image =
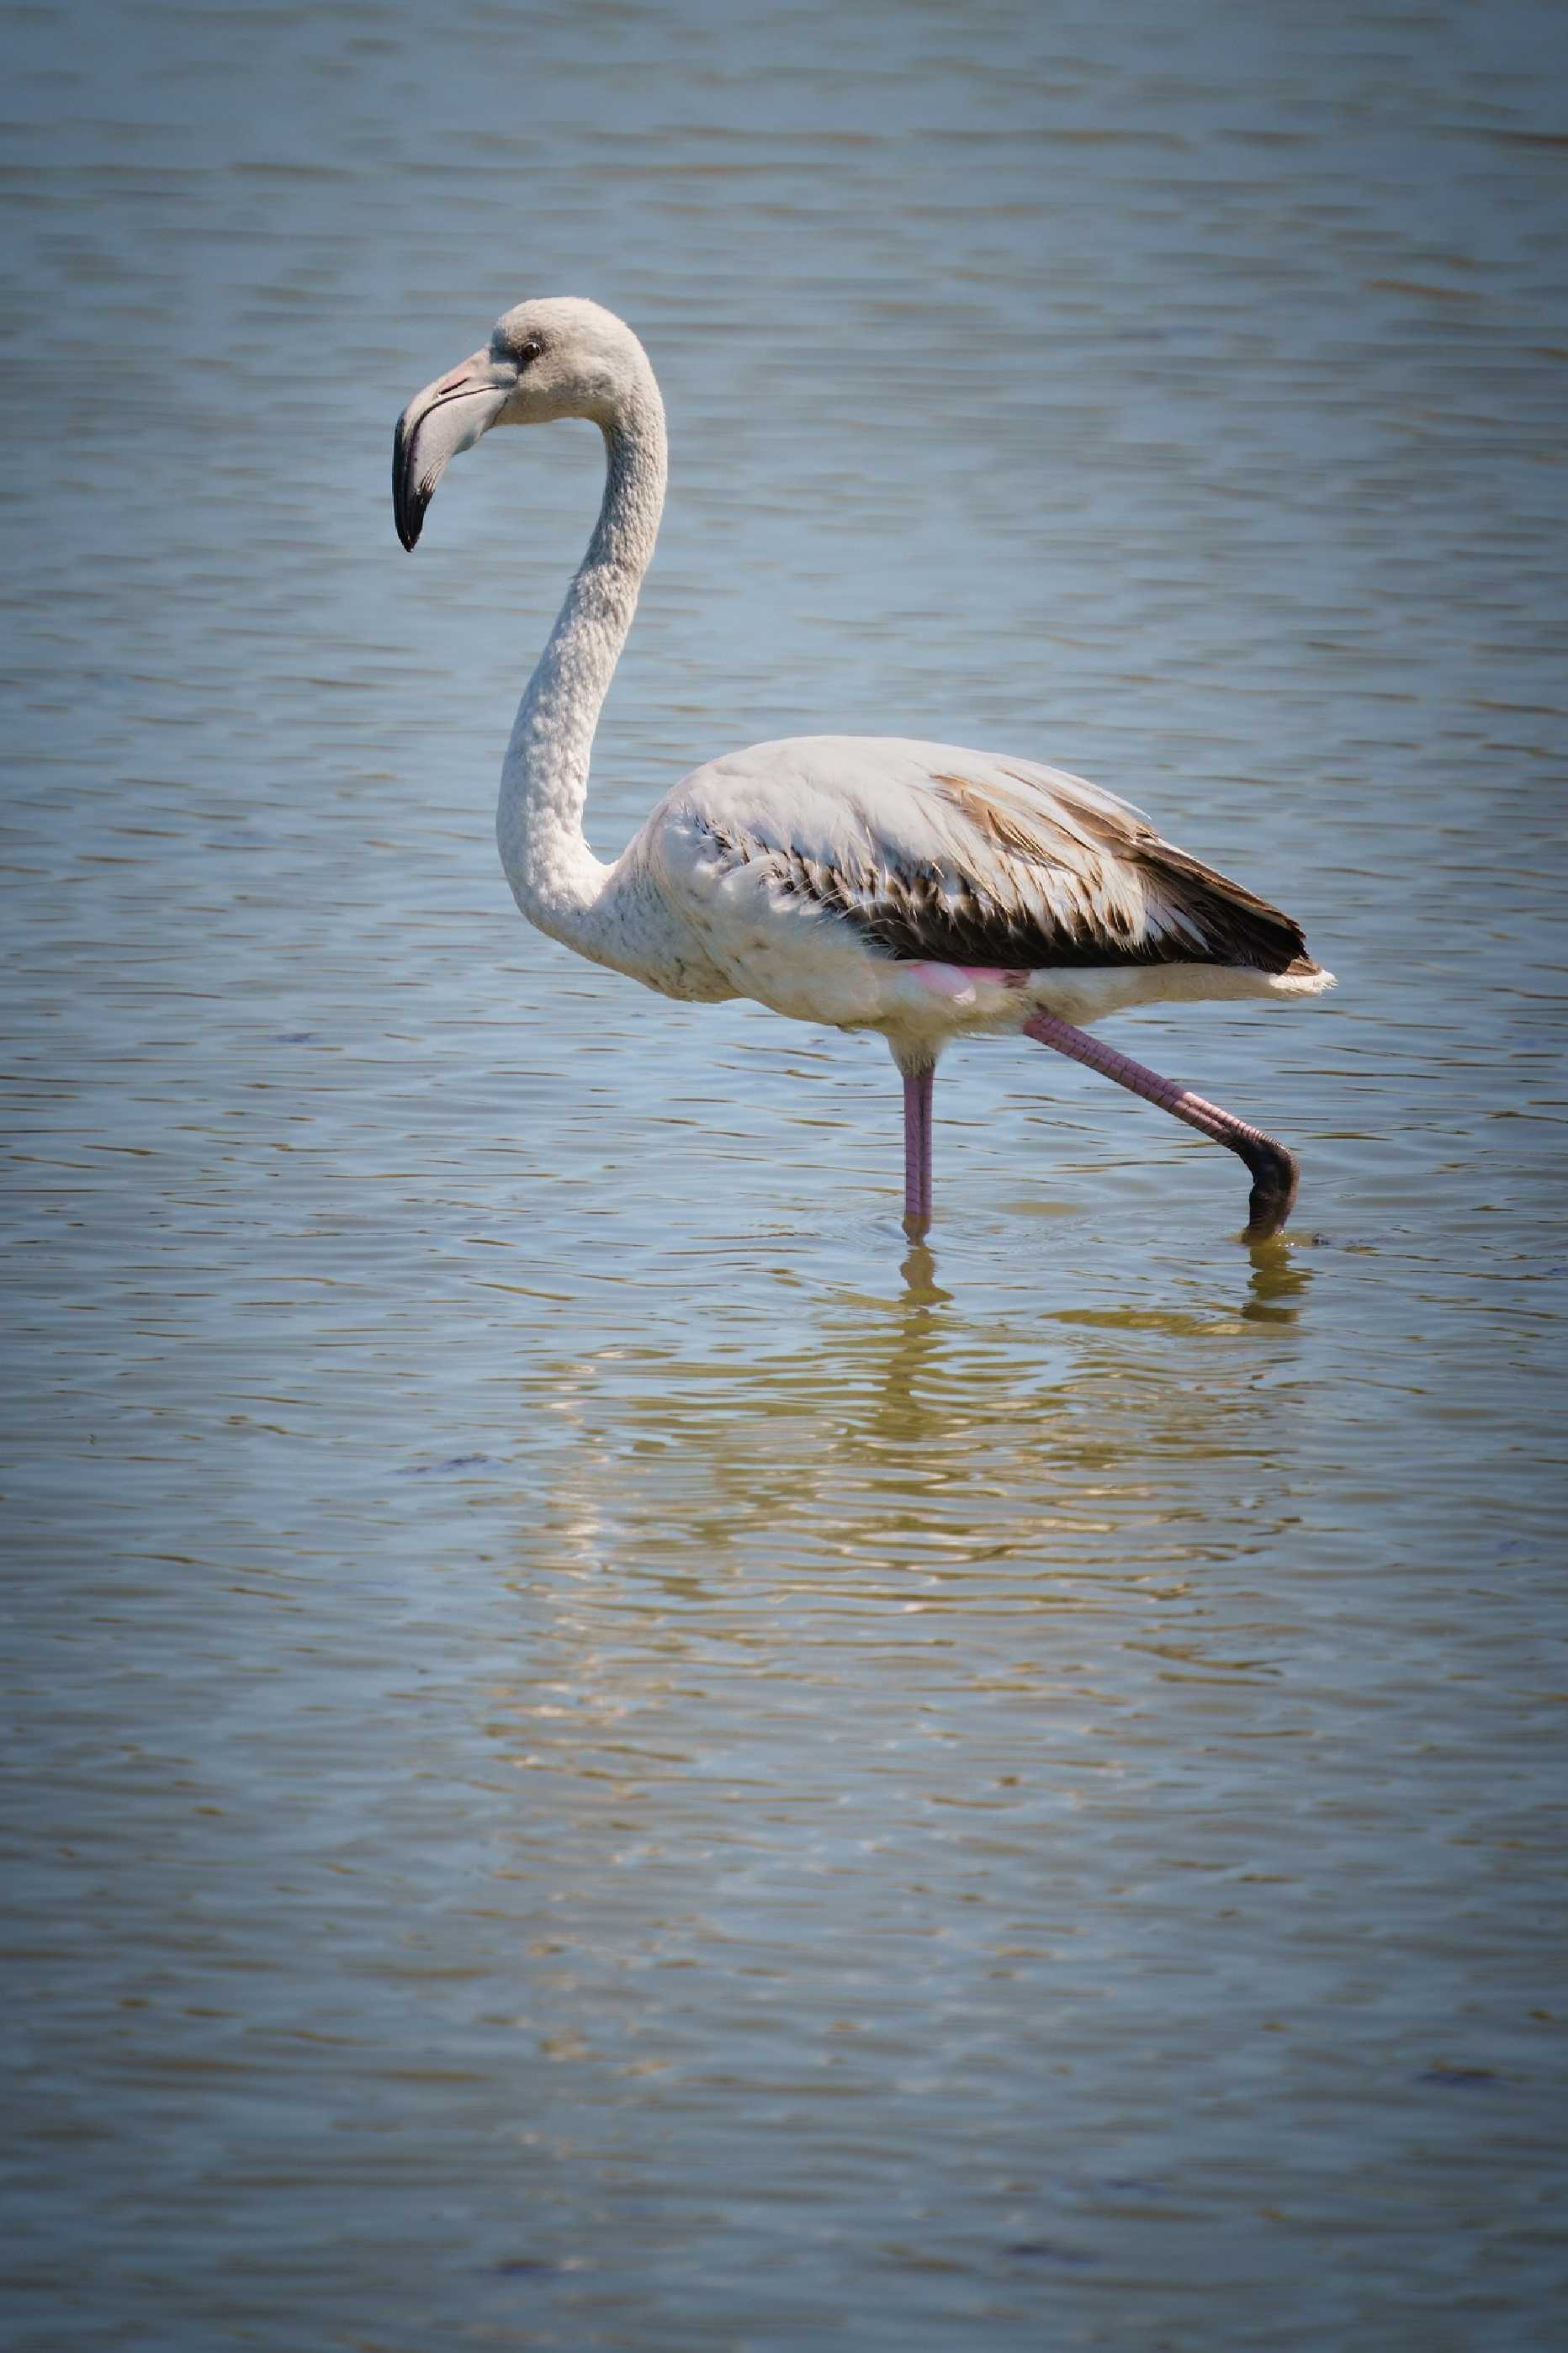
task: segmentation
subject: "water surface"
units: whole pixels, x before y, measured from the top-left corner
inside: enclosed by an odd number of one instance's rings
[[[16,10],[6,235],[10,1222],[7,2342],[25,2348],[510,2345],[584,2348],[1546,2347],[1563,2284],[1563,26],[1550,7],[1246,9],[587,5]],[[510,709],[593,518],[599,460],[587,431],[508,437],[453,468],[412,564],[392,539],[386,457],[396,410],[520,296],[566,290],[607,301],[644,332],[671,409],[672,506],[601,737],[591,828],[607,855],[681,770],[726,747],[799,729],[897,731],[1053,758],[1142,802],[1178,840],[1289,905],[1342,987],[1316,1008],[1172,1008],[1112,1025],[1126,1048],[1289,1138],[1307,1171],[1289,1240],[1247,1252],[1237,1163],[1083,1071],[1010,1040],[954,1052],[941,1075],[932,1249],[900,1232],[898,1083],[882,1048],[734,1008],[671,1007],[528,933],[496,870],[489,812]]]

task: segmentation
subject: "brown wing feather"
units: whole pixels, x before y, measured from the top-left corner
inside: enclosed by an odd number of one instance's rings
[[[1304,934],[1294,920],[1247,888],[1168,843],[1132,813],[1113,813],[1074,794],[1057,780],[1051,789],[1080,830],[1115,858],[1136,868],[1171,910],[1197,931],[1205,952],[1195,959],[1182,942],[1165,942],[1165,951],[1147,960],[1213,961],[1280,974],[1296,966],[1307,973],[1319,969],[1307,955]]]

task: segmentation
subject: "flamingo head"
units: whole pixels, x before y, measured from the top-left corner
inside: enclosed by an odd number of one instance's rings
[[[395,428],[393,470],[395,520],[402,545],[411,552],[418,541],[425,513],[446,465],[498,424],[538,424],[563,417],[587,417],[608,431],[632,401],[658,397],[648,360],[634,332],[612,313],[590,301],[553,297],[521,303],[499,319],[487,346],[423,389],[406,406]]]

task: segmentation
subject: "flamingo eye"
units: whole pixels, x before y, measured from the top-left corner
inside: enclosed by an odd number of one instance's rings
[[[537,338],[530,337],[518,346],[513,354],[516,364],[520,369],[525,368],[541,354],[543,346]]]

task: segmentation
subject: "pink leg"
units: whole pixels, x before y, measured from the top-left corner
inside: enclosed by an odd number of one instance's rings
[[[1266,1134],[1100,1042],[1087,1032],[1042,1011],[1030,1017],[1022,1026],[1024,1033],[1100,1072],[1168,1112],[1207,1136],[1235,1151],[1246,1162],[1253,1176],[1246,1240],[1265,1240],[1283,1228],[1295,1199],[1300,1173],[1295,1156]]]
[[[922,1069],[903,1073],[905,1168],[904,1223],[910,1234],[923,1233],[931,1221],[931,1129],[934,1065],[927,1065]]]

